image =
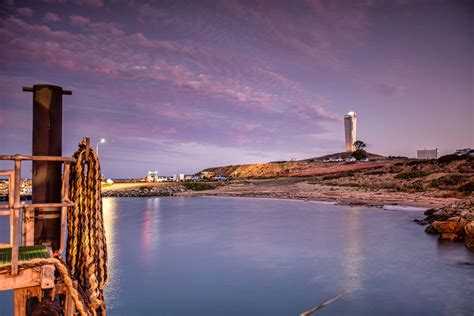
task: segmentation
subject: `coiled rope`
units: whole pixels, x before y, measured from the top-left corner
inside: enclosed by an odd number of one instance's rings
[[[66,255],[68,267],[80,286],[84,291],[93,310],[100,315],[106,314],[103,290],[107,281],[107,253],[105,232],[103,224],[101,190],[101,173],[99,161],[96,153],[87,146],[85,138],[79,145],[79,149],[74,153],[75,163],[71,164],[71,170],[69,186],[69,197],[74,203],[73,207],[68,208],[68,239]]]

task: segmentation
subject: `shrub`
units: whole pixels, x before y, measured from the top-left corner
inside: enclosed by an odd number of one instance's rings
[[[417,170],[413,171],[409,171],[400,173],[394,176],[395,179],[404,180],[408,180],[416,178],[428,176],[430,174],[428,173],[420,170]]]
[[[381,189],[385,189],[389,191],[396,192],[403,191],[403,187],[396,183],[388,182],[383,182],[385,183],[380,183],[379,188]]]
[[[451,155],[446,155],[441,157],[437,159],[437,162],[441,164],[447,164],[454,161],[462,160],[466,159],[468,155],[463,155],[449,154]]]
[[[431,185],[433,187],[440,188],[453,186],[457,186],[465,182],[469,177],[465,175],[457,174],[449,174],[444,176],[443,176],[436,179],[432,180]]]
[[[470,181],[459,187],[458,191],[467,194],[472,194],[474,190],[474,181]]]
[[[201,183],[187,182],[183,184],[185,185],[186,189],[195,191],[210,190],[216,189],[217,187],[216,185],[208,183]]]
[[[422,180],[415,180],[410,184],[410,188],[414,189],[417,192],[422,192],[426,189],[424,189],[424,185]]]
[[[474,162],[469,161],[467,162],[462,164],[458,166],[458,172],[463,173],[474,173]]]
[[[365,175],[378,175],[385,174],[388,172],[385,170],[375,170],[371,171],[368,171],[363,174]]]
[[[368,156],[365,150],[361,149],[358,149],[352,153],[352,155],[355,159],[360,160],[364,158],[367,158]]]
[[[346,171],[348,172],[344,172],[323,176],[322,180],[330,180],[337,179],[345,177],[350,177],[354,176],[354,172],[350,171]]]
[[[390,166],[389,171],[389,173],[398,173],[402,171],[403,169],[403,167],[394,165],[392,166]]]

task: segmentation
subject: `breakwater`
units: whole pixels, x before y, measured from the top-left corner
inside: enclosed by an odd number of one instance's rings
[[[129,188],[116,190],[110,190],[102,192],[102,197],[144,197],[167,196],[172,196],[178,193],[186,191],[185,187],[176,185],[177,186],[149,186]]]

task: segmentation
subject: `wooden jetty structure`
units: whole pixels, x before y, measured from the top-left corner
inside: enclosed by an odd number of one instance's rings
[[[14,316],[21,316],[38,314],[45,315],[105,315],[105,304],[102,290],[106,280],[106,255],[100,198],[100,168],[97,156],[90,147],[88,138],[84,138],[74,157],[62,157],[62,96],[72,94],[61,87],[49,85],[36,85],[22,90],[33,93],[33,155],[0,155],[0,160],[11,161],[13,165],[12,170],[0,170],[0,176],[8,179],[8,203],[0,205],[0,216],[9,216],[9,243],[0,243],[0,291],[14,290]],[[88,230],[99,229],[94,232],[103,248],[92,252],[84,239],[78,241],[77,231],[82,229],[78,216],[94,216],[99,220],[91,219],[97,225]],[[32,161],[32,203],[23,203],[20,199],[22,165],[24,161]],[[86,265],[77,258],[77,252],[91,262],[100,262],[102,269],[96,268],[103,274],[97,275],[85,269],[77,269]],[[88,190],[89,186],[97,191],[90,195],[79,195]],[[87,172],[88,180],[85,188],[76,188],[87,182],[81,178]],[[65,251],[67,255],[67,264],[62,257]],[[76,177],[80,177],[82,183],[76,184]],[[94,258],[99,255],[104,256],[105,251],[105,258]],[[77,242],[73,246],[69,240]],[[96,170],[91,170],[93,165]]]

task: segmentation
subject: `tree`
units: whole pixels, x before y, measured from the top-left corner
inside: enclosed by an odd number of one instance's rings
[[[353,143],[353,144],[356,150],[361,150],[365,151],[366,146],[365,142],[361,141],[362,140],[358,140]]]
[[[353,152],[352,156],[358,160],[360,160],[367,157],[367,153],[365,150],[366,146],[365,142],[361,141],[362,140],[358,140],[353,143],[356,150]]]

